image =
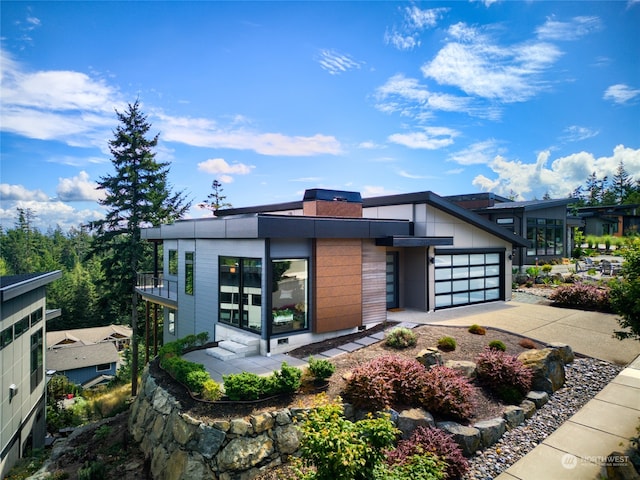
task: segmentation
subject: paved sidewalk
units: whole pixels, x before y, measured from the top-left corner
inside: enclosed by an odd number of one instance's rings
[[[629,460],[623,458],[619,459],[607,458],[614,451],[625,453],[631,437],[636,435],[636,428],[640,423],[640,355],[597,395],[538,446],[496,478],[500,480],[547,480],[578,479],[593,480],[604,478],[606,463],[611,462],[625,463]]]

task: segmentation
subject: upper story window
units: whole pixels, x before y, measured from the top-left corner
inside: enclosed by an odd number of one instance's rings
[[[41,329],[31,335],[31,365],[30,371],[31,373],[30,380],[31,391],[32,393],[41,382],[43,378],[43,330]]]
[[[194,270],[195,256],[194,252],[185,252],[185,293],[188,295],[194,295]]]
[[[168,253],[168,274],[171,275],[178,275],[178,254],[177,250],[169,250]]]

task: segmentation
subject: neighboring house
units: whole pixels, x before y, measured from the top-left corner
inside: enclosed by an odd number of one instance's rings
[[[45,369],[45,350],[46,322],[60,315],[60,310],[46,310],[46,285],[61,277],[61,271],[0,277],[0,376],[0,478],[4,478],[10,469],[24,454],[32,449],[44,447],[46,428],[45,416],[46,392]]]
[[[110,380],[115,376],[119,359],[119,355],[115,345],[110,342],[87,345],[72,346],[49,349],[47,353],[46,365],[48,373],[65,375],[71,382],[86,388],[90,388]]]
[[[163,306],[164,342],[207,331],[212,340],[254,338],[261,354],[285,352],[298,346],[355,331],[368,323],[385,321],[387,309],[400,308],[430,311],[463,305],[511,299],[512,249],[528,245],[525,239],[470,211],[456,205],[431,192],[423,192],[363,199],[357,192],[315,189],[306,191],[303,201],[216,211],[217,217],[182,221],[142,230],[142,238],[163,246],[163,271],[141,281],[137,291],[148,304]]]
[[[640,233],[640,204],[630,204],[626,205],[616,205],[585,207],[576,208],[577,215],[584,221],[584,234],[597,236],[610,235],[619,237],[631,233]]]
[[[132,331],[130,327],[122,325],[110,325],[105,326],[59,331],[51,331],[47,332],[46,343],[48,349],[73,346],[88,345],[100,343],[110,342],[114,344],[118,351],[123,350],[130,342]]]
[[[582,225],[581,220],[568,216],[567,206],[576,200],[570,198],[523,201],[515,201],[490,193],[478,193],[444,197],[448,200],[464,208],[469,209],[493,222],[497,225],[529,240],[529,245],[519,247],[514,250],[513,266],[533,265],[542,261],[556,260],[565,257],[570,257],[573,249],[573,227]]]

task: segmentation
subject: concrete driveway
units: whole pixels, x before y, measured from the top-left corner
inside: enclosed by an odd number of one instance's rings
[[[613,331],[620,329],[616,315],[603,313],[561,308],[538,304],[511,301],[476,305],[427,313],[412,311],[388,312],[387,317],[389,321],[404,321],[422,324],[460,326],[476,324],[486,327],[491,327],[518,334],[546,343],[559,342],[568,344],[577,353],[622,365],[627,365],[640,355],[640,342],[636,340],[619,340],[613,337]]]

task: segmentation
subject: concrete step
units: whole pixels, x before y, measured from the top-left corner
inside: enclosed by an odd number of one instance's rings
[[[235,358],[239,358],[236,353],[233,352],[220,347],[215,347],[206,349],[206,354],[217,359],[222,361],[231,359]]]
[[[242,343],[237,342],[233,340],[223,340],[218,343],[218,347],[225,349],[237,354],[246,354],[258,351],[257,350],[255,345],[249,345]]]
[[[259,346],[260,340],[260,339],[252,336],[248,336],[236,335],[229,338],[230,341],[241,344],[256,347],[254,346]]]

